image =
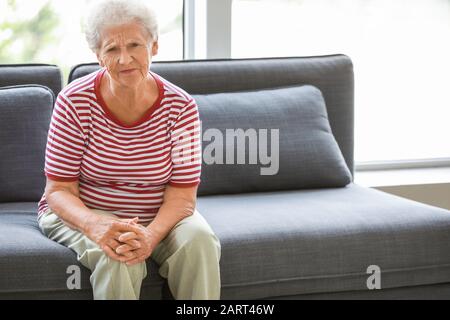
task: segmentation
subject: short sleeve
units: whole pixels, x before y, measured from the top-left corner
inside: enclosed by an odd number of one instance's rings
[[[193,98],[187,104],[180,112],[173,127],[171,134],[171,141],[172,149],[171,153],[172,161],[172,176],[168,184],[177,187],[190,187],[199,185],[201,173],[201,133],[200,120],[198,110],[198,106]]]
[[[69,182],[79,180],[81,160],[84,152],[84,138],[81,125],[75,109],[67,98],[61,92],[57,98],[53,111],[47,138],[45,161],[45,167],[44,171],[46,176],[52,180]]]

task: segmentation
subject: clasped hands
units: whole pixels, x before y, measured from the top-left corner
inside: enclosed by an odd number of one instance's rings
[[[138,217],[131,219],[120,219],[116,217],[112,217],[100,215],[95,215],[87,223],[85,230],[86,236],[99,245],[99,246],[109,257],[118,261],[123,262],[130,266],[145,261],[151,254],[157,243],[156,236],[152,230],[142,225],[138,224]]]

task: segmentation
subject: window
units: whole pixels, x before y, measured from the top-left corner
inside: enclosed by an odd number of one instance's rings
[[[48,63],[58,65],[63,71],[66,83],[71,66],[78,64],[98,61],[88,47],[82,31],[81,24],[85,9],[93,0],[0,0],[0,63],[4,64],[19,63]],[[163,1],[147,0],[153,7],[158,17],[160,29],[159,52],[153,61],[166,60],[183,60],[183,41],[182,22],[183,0],[167,0]]]
[[[301,56],[343,53],[351,57],[355,72],[355,161],[385,161],[450,157],[450,92],[449,88],[450,62],[450,0],[253,0],[234,0],[232,10],[232,58],[259,57]]]

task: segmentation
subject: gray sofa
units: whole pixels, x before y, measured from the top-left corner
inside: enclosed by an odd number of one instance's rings
[[[222,248],[221,265],[222,299],[450,299],[450,211],[419,203],[358,185],[353,182],[354,166],[354,82],[352,61],[345,55],[259,59],[154,62],[152,70],[190,93],[198,102],[202,124],[204,153],[213,141],[205,138],[205,133],[223,133],[228,129],[255,129],[259,139],[264,140],[260,129],[279,129],[279,142],[268,139],[276,134],[272,130],[266,140],[271,151],[279,147],[278,170],[275,174],[261,174],[262,163],[214,162],[203,163],[201,184],[198,194],[198,208],[221,240]],[[37,202],[41,197],[45,183],[43,171],[46,137],[54,99],[62,87],[61,72],[56,65],[0,65],[0,138],[2,155],[0,164],[0,298],[63,299],[92,299],[88,270],[79,264],[71,250],[49,240],[41,234],[36,222]],[[166,281],[158,275],[156,263],[150,259],[148,263],[149,274],[143,284],[141,299],[171,299]],[[69,290],[66,284],[69,265],[79,265],[82,271],[81,289]],[[71,69],[70,82],[98,69],[98,64],[82,64]],[[379,266],[382,289],[368,290],[369,266]],[[238,151],[236,146],[226,139],[223,152]],[[250,159],[258,152],[248,147],[245,151],[245,159]]]

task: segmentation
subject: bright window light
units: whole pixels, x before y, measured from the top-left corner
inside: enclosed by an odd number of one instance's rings
[[[447,0],[259,0],[234,0],[232,15],[232,58],[259,57],[304,56],[343,53],[351,57],[354,64],[355,78],[355,161],[386,161],[410,159],[444,158],[450,156],[450,4]]]

